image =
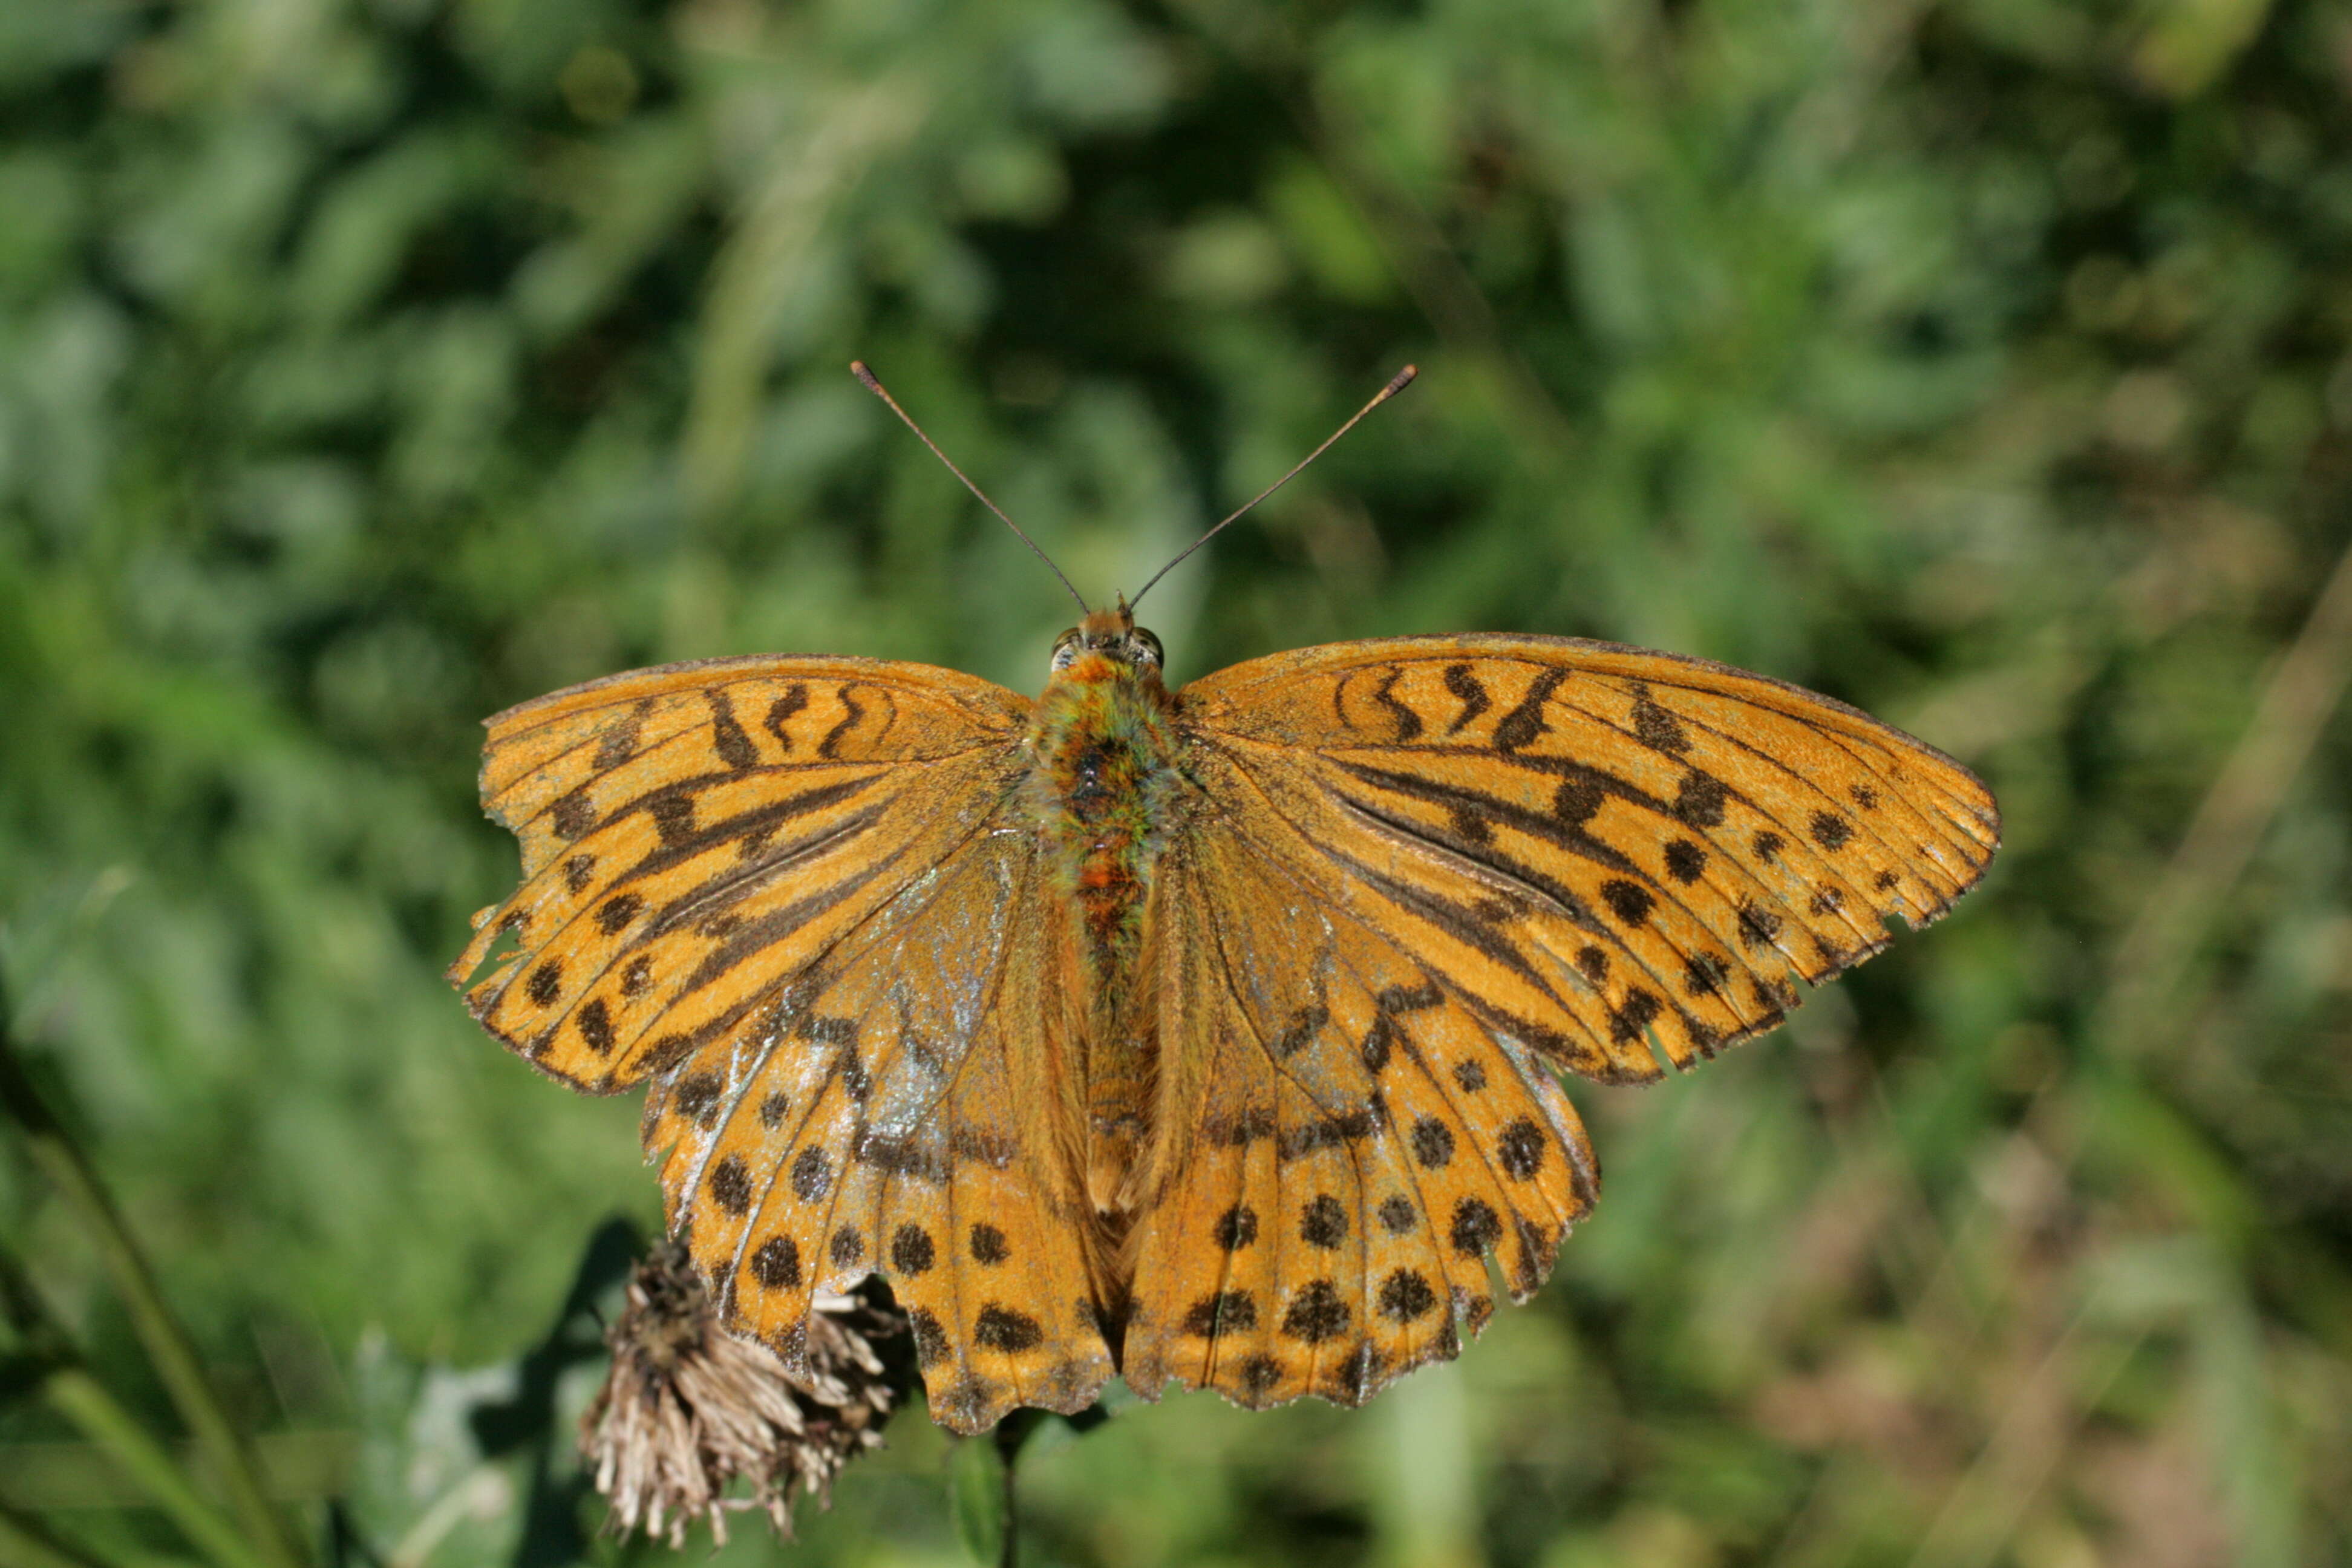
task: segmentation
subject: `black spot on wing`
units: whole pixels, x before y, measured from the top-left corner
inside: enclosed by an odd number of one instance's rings
[[[1394,1022],[1398,1015],[1440,1005],[1444,994],[1435,984],[1425,979],[1419,986],[1391,985],[1380,992],[1375,1000],[1375,1016],[1360,1046],[1360,1055],[1369,1071],[1377,1073],[1386,1067],[1394,1047],[1405,1039],[1402,1029]]]
[[[890,1249],[890,1263],[894,1270],[905,1276],[918,1276],[930,1270],[935,1259],[935,1246],[929,1234],[917,1224],[901,1225],[894,1236]]]
[[[757,750],[735,716],[728,693],[721,688],[710,688],[704,692],[712,716],[714,750],[726,766],[740,771],[758,766],[760,759]]]
[[[1549,667],[1538,675],[1523,699],[1498,721],[1492,739],[1495,748],[1507,753],[1520,750],[1533,742],[1546,729],[1542,710],[1567,678],[1568,670]]]
[[[855,1017],[818,1016],[813,1013],[803,1013],[795,1024],[794,1034],[798,1038],[824,1045],[855,1047],[859,1036],[859,1023]]]
[[[637,1064],[646,1077],[656,1077],[673,1068],[692,1054],[697,1045],[693,1037],[682,1033],[673,1033],[655,1040],[642,1054]]]
[[[789,721],[808,706],[809,697],[805,684],[795,682],[771,703],[761,725],[777,740],[782,750],[789,755],[793,749],[789,728]]]
[[[1395,725],[1392,740],[1397,743],[1409,743],[1421,736],[1423,727],[1423,721],[1412,708],[1394,696],[1394,689],[1403,676],[1402,667],[1389,666],[1374,694],[1374,700],[1389,712]]]
[[[1347,1212],[1334,1196],[1328,1194],[1319,1194],[1302,1207],[1299,1232],[1301,1239],[1310,1246],[1325,1249],[1335,1249],[1345,1242],[1349,1228]]]
[[[974,1342],[983,1347],[1011,1352],[1022,1352],[1035,1348],[1044,1341],[1043,1330],[1034,1318],[999,1303],[990,1302],[982,1308],[975,1321],[973,1335]]]
[[[926,1309],[917,1308],[908,1316],[914,1333],[918,1366],[926,1368],[938,1363],[950,1354],[950,1347],[943,1328],[935,1314]]]
[[[1499,1217],[1490,1205],[1476,1197],[1464,1197],[1457,1202],[1454,1212],[1449,1238],[1456,1253],[1465,1258],[1476,1258],[1499,1240],[1503,1233]]]
[[[1455,1141],[1450,1128],[1433,1116],[1423,1116],[1414,1124],[1410,1138],[1415,1159],[1423,1168],[1441,1169],[1452,1160],[1455,1147]]]
[[[673,1093],[673,1102],[678,1113],[708,1131],[714,1126],[723,1096],[724,1081],[719,1073],[707,1071],[688,1074],[679,1079]]]
[[[1640,925],[1645,921],[1655,904],[1655,899],[1649,890],[1636,883],[1623,879],[1612,879],[1603,883],[1601,890],[1602,900],[1622,922],[1629,926]]]
[[[798,1246],[791,1237],[778,1235],[771,1237],[753,1253],[750,1266],[753,1278],[762,1288],[772,1290],[797,1288],[803,1279]]]
[[[1679,720],[1643,691],[1636,699],[1633,709],[1635,737],[1641,743],[1656,751],[1677,754],[1689,750],[1690,741]]]
[[[587,833],[596,821],[594,807],[583,790],[575,790],[556,800],[551,810],[552,826],[558,835],[567,839],[575,839]]]
[[[1620,1044],[1629,1044],[1642,1037],[1648,1025],[1664,1009],[1658,996],[1639,987],[1630,989],[1621,1002],[1609,1013],[1609,1030],[1612,1040]]]
[[[845,1225],[836,1229],[829,1244],[829,1258],[836,1268],[854,1268],[863,1262],[866,1255],[866,1243],[862,1233],[854,1226]]]
[[[1361,1405],[1375,1389],[1387,1361],[1384,1353],[1367,1338],[1360,1338],[1354,1348],[1326,1371],[1318,1391],[1325,1397],[1343,1405]]]
[[[1521,1117],[1511,1122],[1503,1131],[1498,1145],[1499,1161],[1505,1173],[1514,1179],[1523,1181],[1532,1178],[1540,1169],[1544,1162],[1547,1141],[1543,1132],[1530,1118]]]
[[[1695,770],[1682,779],[1672,810],[1678,818],[1693,826],[1712,827],[1722,824],[1729,793],[1726,785],[1712,775]]]
[[[1570,777],[1562,781],[1556,790],[1553,804],[1553,813],[1560,821],[1572,826],[1580,826],[1597,814],[1606,798],[1606,792],[1598,780],[1588,775]]]
[[[1426,1315],[1436,1307],[1438,1297],[1426,1278],[1417,1270],[1401,1268],[1391,1271],[1382,1281],[1378,1297],[1378,1306],[1382,1314],[1397,1323],[1408,1323]]]
[[[619,721],[604,731],[592,760],[592,768],[600,773],[620,765],[635,754],[638,745],[643,723],[654,705],[654,700],[648,698],[639,701]]]
[[[1425,978],[1421,984],[1412,986],[1392,985],[1383,988],[1376,996],[1376,1005],[1383,1014],[1393,1015],[1435,1007],[1442,1004],[1444,995],[1436,984]]]
[[[665,847],[675,847],[695,837],[695,802],[693,796],[673,786],[646,797],[646,808],[652,818],[659,839]]]
[[[1193,1337],[1212,1340],[1225,1332],[1244,1332],[1255,1328],[1258,1321],[1255,1298],[1247,1291],[1227,1290],[1202,1298],[1192,1305],[1183,1318],[1182,1331]]]
[[[818,755],[824,760],[835,760],[837,756],[837,747],[847,733],[865,715],[866,709],[855,698],[855,686],[844,685],[836,693],[845,713],[819,742]]]
[[[1454,664],[1447,667],[1443,676],[1447,690],[1462,700],[1464,707],[1447,729],[1448,735],[1456,734],[1491,708],[1491,698],[1467,664]]]
[[[1276,1141],[1276,1160],[1283,1164],[1321,1151],[1364,1140],[1383,1124],[1384,1112],[1376,1097],[1373,1104],[1354,1111],[1323,1118],[1283,1130]]]
[[[650,986],[653,977],[652,964],[650,955],[640,953],[631,959],[624,970],[620,983],[620,988],[624,997],[634,997],[641,994]]]
[[[1706,852],[1696,844],[1685,839],[1674,839],[1667,844],[1664,852],[1666,870],[1677,881],[1686,886],[1695,883],[1704,872],[1707,858]]]
[[[805,1147],[796,1155],[790,1169],[789,1181],[793,1193],[802,1202],[813,1204],[820,1200],[830,1189],[832,1178],[831,1160],[822,1148]]]
[[[1280,1330],[1287,1337],[1310,1344],[1327,1342],[1346,1334],[1352,1321],[1352,1312],[1330,1279],[1316,1279],[1307,1284],[1293,1297],[1285,1312]]]
[[[730,1154],[717,1163],[708,1179],[708,1185],[714,1202],[728,1215],[740,1217],[748,1212],[752,1194],[750,1173],[741,1155]]]

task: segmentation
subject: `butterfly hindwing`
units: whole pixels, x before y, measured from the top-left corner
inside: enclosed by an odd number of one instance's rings
[[[1035,837],[1002,820],[971,837],[929,875],[908,885],[743,1026],[691,1057],[648,1098],[647,1147],[662,1150],[672,1227],[719,1286],[731,1320],[794,1356],[813,1293],[847,1288],[871,1271],[887,1279],[909,1321],[934,1415],[958,1431],[979,1431],[1024,1404],[1071,1413],[1090,1403],[1113,1369],[1094,1310],[1077,1203],[1038,1110],[1055,1094],[1057,1059],[1046,1045],[1063,1000],[1042,921]]]
[[[1493,1307],[1486,1258],[1494,1257],[1515,1297],[1531,1294],[1549,1270],[1560,1239],[1597,1196],[1597,1173],[1581,1125],[1553,1077],[1522,1045],[1493,1029],[1416,952],[1358,918],[1359,889],[1316,864],[1311,849],[1284,823],[1227,790],[1243,783],[1206,758],[1200,777],[1209,797],[1162,868],[1156,924],[1161,948],[1162,1132],[1158,1179],[1144,1214],[1122,1366],[1131,1385],[1150,1396],[1166,1382],[1213,1388],[1254,1407],[1310,1393],[1355,1405],[1411,1367],[1457,1353],[1463,1328],[1481,1329]]]

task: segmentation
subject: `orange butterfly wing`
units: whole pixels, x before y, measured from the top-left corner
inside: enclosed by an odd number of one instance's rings
[[[908,1311],[938,1415],[961,1430],[979,1430],[1018,1404],[1081,1409],[1111,1373],[1060,1163],[1034,1120],[1014,1113],[1053,1093],[1059,956],[1047,951],[1037,841],[1016,792],[1028,769],[1019,744],[1027,700],[951,670],[865,660],[759,658],[676,666],[617,677],[528,703],[492,719],[482,782],[486,805],[524,842],[523,887],[478,921],[478,936],[450,973],[462,984],[510,931],[521,947],[467,989],[467,1005],[492,1033],[559,1079],[603,1092],[656,1078],[643,1124],[647,1152],[660,1158],[672,1223],[719,1289],[730,1321],[795,1356],[812,1294],[881,1272]]]
[[[1541,1284],[1561,1237],[1598,1192],[1592,1154],[1547,1064],[1612,1082],[1647,1081],[1773,1026],[1798,999],[1795,979],[1819,984],[1885,945],[1888,918],[1931,921],[1979,879],[1999,841],[1990,794],[1957,762],[1842,703],[1720,665],[1610,644],[1519,636],[1365,641],[1278,655],[1214,673],[1179,694],[1198,795],[1153,903],[1162,993],[1160,1182],[1139,1240],[1125,1363],[1136,1386],[1206,1385],[1252,1405],[1311,1392],[1352,1404],[1411,1365],[1455,1353],[1457,1317],[1475,1330],[1488,1308],[1482,1253],[1496,1252],[1517,1297]]]

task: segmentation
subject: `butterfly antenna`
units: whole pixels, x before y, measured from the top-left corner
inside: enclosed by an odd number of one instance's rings
[[[1254,498],[1214,525],[1147,581],[1129,604],[1139,603],[1158,581],[1226,527],[1281,489],[1379,405],[1403,390],[1417,377],[1417,367],[1409,363],[1387,383],[1381,390],[1297,465]]]
[[[893,397],[863,362],[853,361],[850,368],[856,378],[892,410],[955,477],[1043,561],[1076,601],[1083,614],[1091,613],[1082,595],[1045,552],[953,463]]]

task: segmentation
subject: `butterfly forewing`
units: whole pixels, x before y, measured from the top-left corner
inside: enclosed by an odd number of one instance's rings
[[[1389,908],[1370,919],[1482,956],[1459,969],[1472,1004],[1560,1065],[1610,1081],[1654,1078],[1652,1046],[1678,1066],[1773,1026],[1799,997],[1793,980],[1822,981],[1884,945],[1889,917],[1931,921],[1979,876],[1999,838],[1991,797],[1965,768],[1900,732],[1816,694],[1706,662],[1568,638],[1487,637],[1389,639],[1277,656],[1217,673],[1182,693],[1184,721],[1244,774],[1257,796]]]
[[[565,1081],[604,1091],[629,1086],[736,1025],[767,984],[797,970],[978,827],[1018,777],[1017,734],[1025,700],[966,676],[876,661],[762,659],[672,666],[559,693],[492,719],[483,773],[486,806],[523,840],[525,881],[510,900],[478,917],[477,936],[449,973],[463,982],[511,934],[519,948],[467,989],[468,1005],[493,1034]]]

